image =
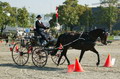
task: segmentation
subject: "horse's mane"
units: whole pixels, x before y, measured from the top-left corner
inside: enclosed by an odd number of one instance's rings
[[[104,32],[106,30],[100,29],[96,29],[92,30],[88,32],[84,31],[85,32],[80,31],[82,32],[69,31],[63,34],[68,35],[73,35],[71,36],[83,34],[85,35],[89,35],[89,33],[100,32]]]
[[[91,30],[90,32],[97,31],[97,32],[102,31],[106,32],[104,31],[106,30],[100,29],[93,29],[95,30]]]

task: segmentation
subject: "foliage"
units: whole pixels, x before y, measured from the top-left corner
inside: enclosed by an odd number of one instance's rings
[[[1,30],[1,34],[6,27],[6,25],[10,25],[10,18],[7,14],[11,11],[11,6],[6,2],[4,2],[4,3],[0,1],[0,23],[1,27],[0,25]]]
[[[45,14],[45,17],[51,17],[55,14],[53,13],[49,13],[51,14]]]
[[[62,4],[64,5],[60,5],[58,8],[58,11],[59,17],[58,21],[60,25],[64,25],[64,27],[66,31],[68,27],[69,27],[71,31],[72,31],[74,27],[79,26],[86,26],[87,27],[93,25],[91,23],[92,21],[91,16],[92,12],[91,9],[86,6],[83,6],[78,4],[78,0],[67,0]],[[56,18],[54,14],[53,17],[50,21],[50,25],[53,26],[55,26]]]
[[[113,35],[119,35],[120,37],[120,30],[114,30],[113,33]]]
[[[55,27],[56,21],[56,14],[53,14],[52,19],[49,21],[50,27]]]
[[[30,26],[34,26],[35,16],[35,14],[33,13],[29,15]]]
[[[62,23],[71,28],[70,29],[72,32],[73,27],[78,24],[79,24],[78,21],[79,17],[77,12],[78,0],[66,0],[63,4],[65,5],[59,6],[58,11],[59,15],[60,19],[59,17],[60,21],[59,19],[60,25]]]
[[[110,33],[112,33],[112,29],[114,24],[117,22],[118,18],[118,7],[116,5],[118,2],[118,0],[101,0],[101,2],[105,3],[103,8],[103,6],[101,6],[99,7],[99,11],[96,13],[97,23],[101,25],[103,25],[108,28],[109,28]]]
[[[20,8],[16,11],[18,11],[17,19],[18,23],[18,26],[23,27],[27,27],[29,18],[28,19],[29,14],[25,7],[21,8]]]
[[[71,32],[73,28],[77,26],[78,26],[82,29],[90,30],[92,28],[90,27],[95,27],[96,25],[100,27],[101,26],[108,29],[111,33],[112,31],[112,29],[115,24],[120,21],[119,18],[120,20],[120,14],[119,16],[120,12],[119,14],[120,10],[118,8],[117,3],[118,5],[118,0],[100,0],[103,6],[99,6],[97,11],[94,12],[93,10],[86,5],[84,6],[78,4],[78,0],[67,0],[62,4],[64,5],[60,5],[58,8],[58,12],[59,16],[58,23],[59,21],[60,25],[64,25],[65,27],[63,28],[68,29],[66,28],[70,27]],[[56,20],[55,13],[50,21],[51,28],[52,27],[54,27],[56,22]]]
[[[108,36],[107,40],[114,40],[114,36],[112,35],[113,36]]]
[[[11,7],[9,3],[5,2],[1,2],[0,0],[0,29],[2,34],[3,30],[7,27],[6,26],[16,27],[14,26],[24,27],[28,27],[34,24],[35,16],[35,14],[29,14],[29,13],[25,7],[21,8],[13,7]]]
[[[86,5],[83,10],[83,13],[80,15],[78,16],[80,17],[79,20],[81,26],[85,26],[86,30],[90,30],[88,29],[93,25],[93,21],[92,12],[91,8],[88,8]]]

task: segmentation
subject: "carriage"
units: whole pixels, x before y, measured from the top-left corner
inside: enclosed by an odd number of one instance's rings
[[[96,53],[98,62],[96,63],[97,67],[100,63],[100,59],[98,51],[95,48],[95,43],[98,37],[101,39],[101,43],[105,45],[107,45],[107,39],[108,33],[104,30],[100,29],[96,29],[91,31],[86,33],[87,32],[79,33],[66,33],[62,34],[58,37],[56,45],[52,44],[54,42],[50,43],[46,44],[48,45],[42,46],[37,43],[38,39],[40,39],[40,37],[35,35],[35,38],[34,36],[29,38],[25,38],[30,40],[28,42],[24,42],[24,40],[20,40],[22,41],[20,43],[16,43],[13,48],[12,55],[13,60],[16,64],[21,65],[25,65],[27,63],[29,56],[29,54],[32,54],[32,60],[35,66],[42,67],[44,67],[46,65],[48,57],[48,55],[51,55],[52,60],[55,64],[59,65],[64,63],[66,59],[69,66],[70,64],[70,63],[69,59],[68,59],[66,54],[68,49],[70,48],[68,47],[73,47],[71,48],[81,50],[81,54],[79,59],[79,63],[80,62],[85,52],[86,51],[90,50],[91,51],[95,53]],[[60,44],[64,45],[62,49],[59,49]],[[62,53],[58,53],[59,50]],[[55,52],[50,52],[53,51]],[[13,55],[16,54],[18,55]]]
[[[51,55],[50,53],[57,48],[54,47],[54,44],[56,40],[55,39],[54,41],[52,36],[50,36],[50,40],[51,42],[45,45],[40,44],[39,40],[41,40],[41,36],[39,36],[34,30],[34,34],[32,36],[30,33],[25,35],[25,36],[22,37],[19,41],[14,44],[12,51],[12,58],[15,63],[16,64],[21,66],[25,65],[28,61],[29,60],[29,56],[32,55],[32,61],[35,66],[40,67],[44,67],[46,65],[48,58],[49,55]],[[62,50],[63,49],[59,49],[59,51],[55,56],[51,56],[52,61],[56,64],[57,64],[57,62],[61,54]],[[63,64],[65,62],[65,58],[63,56],[61,63],[59,64]]]

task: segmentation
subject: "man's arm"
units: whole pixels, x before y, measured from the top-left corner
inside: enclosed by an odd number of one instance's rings
[[[40,24],[39,21],[37,21],[36,24],[36,26],[40,28],[47,29],[43,24],[42,21]]]

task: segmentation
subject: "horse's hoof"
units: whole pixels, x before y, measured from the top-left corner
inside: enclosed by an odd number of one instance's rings
[[[96,64],[98,67],[100,63],[98,62]]]
[[[71,63],[67,64],[70,65],[70,64]]]
[[[59,64],[56,65],[59,66]]]

